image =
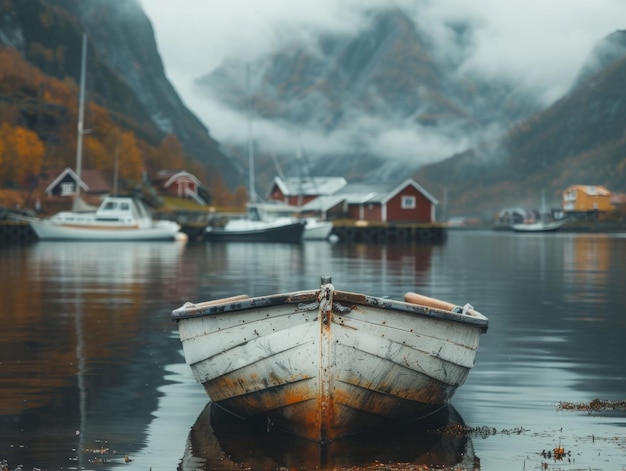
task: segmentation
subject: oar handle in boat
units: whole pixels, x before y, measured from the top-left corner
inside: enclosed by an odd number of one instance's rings
[[[438,309],[452,311],[456,306],[454,304],[434,298],[422,295],[412,292],[407,292],[404,296],[405,302],[415,304],[421,305]]]
[[[201,303],[195,305],[195,307],[200,308],[207,306],[222,304],[238,301],[244,300],[249,298],[249,296],[245,294],[241,294],[243,295],[238,295],[230,297],[224,298],[208,301]]]

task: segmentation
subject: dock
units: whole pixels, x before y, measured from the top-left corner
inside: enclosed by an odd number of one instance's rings
[[[1,220],[0,223],[0,244],[4,245],[7,244],[16,244],[33,242],[38,239],[28,222],[21,221]]]
[[[349,220],[336,220],[332,222],[334,226],[332,233],[338,237],[340,242],[363,243],[412,242],[434,244],[444,243],[447,238],[447,228],[444,224],[410,223],[385,223]],[[27,243],[37,241],[37,236],[27,222],[22,221],[0,220],[0,244]],[[203,241],[206,223],[202,221],[181,221],[181,230],[188,235],[190,240]]]
[[[349,220],[337,220],[333,222],[334,227],[332,233],[338,237],[341,242],[349,242],[377,243],[398,242],[412,242],[436,244],[445,242],[447,238],[447,228],[444,224],[430,223],[387,223]]]

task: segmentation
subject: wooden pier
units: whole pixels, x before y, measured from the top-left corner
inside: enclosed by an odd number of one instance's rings
[[[2,220],[0,223],[0,244],[3,245],[12,244],[29,243],[38,239],[28,222],[18,221]]]
[[[412,242],[436,244],[445,242],[447,238],[447,228],[444,224],[426,223],[383,223],[362,221],[344,220],[338,220],[334,222],[333,234],[339,237],[339,241],[346,242],[381,243],[394,242]]]

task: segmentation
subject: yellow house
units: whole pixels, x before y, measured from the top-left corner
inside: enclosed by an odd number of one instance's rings
[[[563,192],[563,211],[568,212],[611,211],[612,209],[611,200],[612,194],[609,190],[602,186],[584,185],[572,185]]]

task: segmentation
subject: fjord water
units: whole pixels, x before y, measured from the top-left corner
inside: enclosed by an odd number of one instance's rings
[[[559,402],[582,403],[597,399],[614,401],[626,399],[626,236],[555,233],[546,235],[467,231],[451,233],[443,245],[375,245],[314,242],[291,244],[71,243],[45,243],[0,247],[0,460],[29,469],[111,469],[174,470],[180,465],[187,469],[307,469],[327,465],[350,467],[370,462],[403,463],[452,449],[451,453],[474,453],[482,470],[563,469],[626,470],[626,412],[622,410],[591,413],[559,410]],[[294,439],[272,445],[271,436],[253,435],[233,424],[212,423],[204,390],[195,383],[184,360],[170,312],[187,301],[201,301],[238,294],[261,295],[318,287],[320,275],[331,275],[337,289],[400,298],[409,290],[461,304],[469,303],[490,318],[489,330],[482,338],[474,368],[452,401],[457,419],[478,430],[467,441],[426,439],[423,435],[380,434],[325,450],[326,458],[314,465],[307,459],[311,446]],[[563,446],[567,456],[558,461],[544,452]]]

